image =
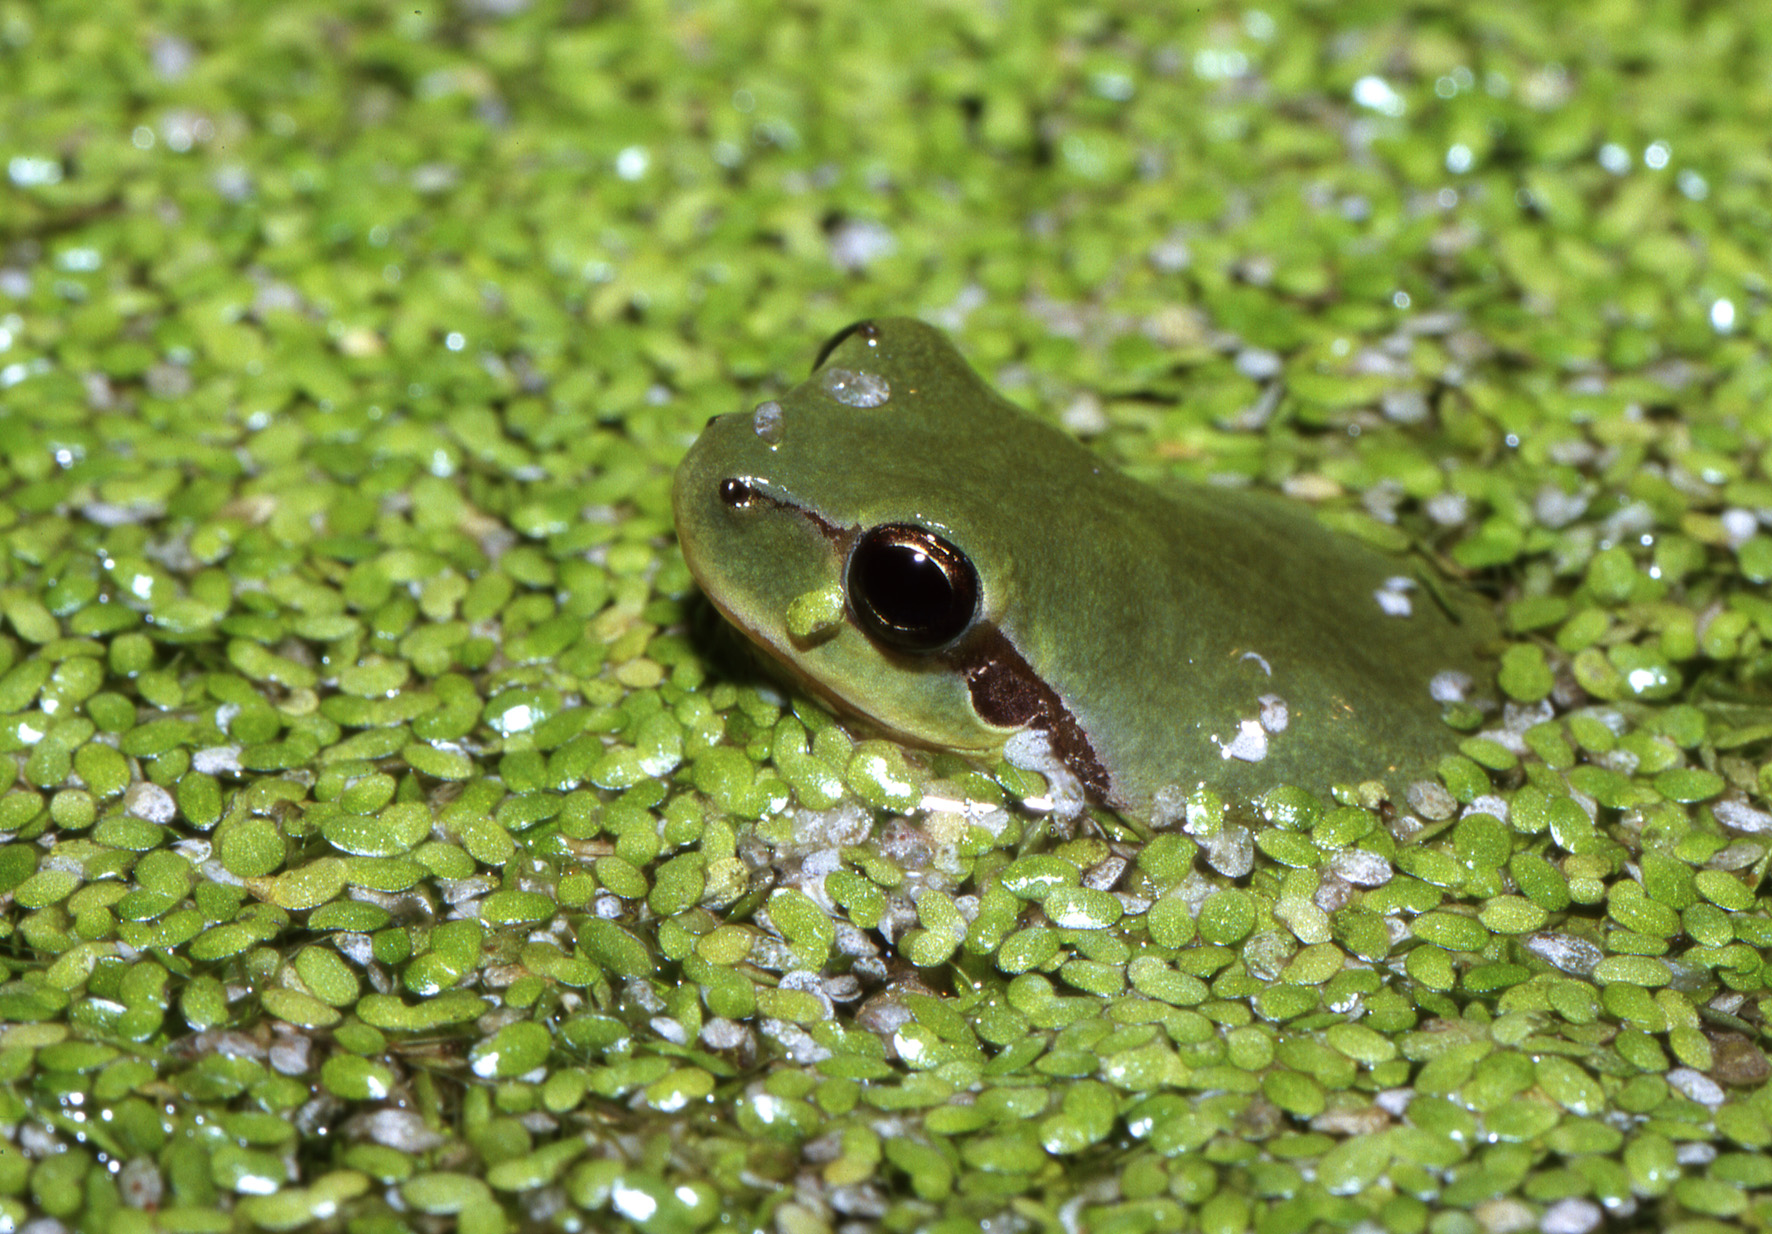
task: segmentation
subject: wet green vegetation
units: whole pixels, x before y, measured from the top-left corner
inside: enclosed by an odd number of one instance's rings
[[[1188,6],[911,6],[167,4],[0,4],[0,1225],[85,1231],[934,1230],[1584,1234],[1617,1224],[1708,1234],[1772,1225],[1768,868],[1772,865],[1772,319],[1766,305],[1772,245],[1772,36],[1744,5]],[[713,636],[671,533],[670,473],[705,419],[786,390],[831,331],[874,313],[915,313],[946,328],[989,381],[1134,472],[1272,487],[1379,541],[1415,540],[1493,599],[1509,645],[1460,707],[1440,774],[1387,801],[1375,787],[1169,801],[1150,822],[1053,820],[1037,773],[899,749],[762,683]]]

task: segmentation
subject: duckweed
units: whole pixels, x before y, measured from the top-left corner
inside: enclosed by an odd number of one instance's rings
[[[1762,48],[1748,14],[1603,7],[1546,15],[1486,3],[1391,24],[1296,4],[1225,16],[1097,5],[1023,15],[838,6],[819,19],[509,5],[351,12],[0,6],[9,212],[0,245],[0,791],[0,1224],[114,1229],[583,1228],[973,1229],[1005,1218],[1046,1229],[1590,1234],[1611,1219],[1702,1234],[1772,1221],[1768,856],[1772,849],[1768,464]],[[1240,801],[1165,792],[1149,818],[1057,817],[1038,772],[897,746],[769,683],[722,641],[669,538],[669,472],[707,415],[764,400],[794,379],[810,341],[882,305],[943,323],[996,384],[1140,476],[1279,487],[1335,523],[1430,556],[1494,599],[1506,631],[1490,680],[1447,684],[1448,752],[1435,775],[1389,797],[1378,782]],[[816,638],[840,596],[800,602],[795,627]]]

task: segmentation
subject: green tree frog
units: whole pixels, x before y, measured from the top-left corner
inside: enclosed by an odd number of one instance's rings
[[[1491,626],[1484,606],[1415,577],[1405,562],[1324,527],[1306,510],[1275,496],[1204,485],[1146,486],[1120,473],[1064,432],[1023,412],[990,389],[938,330],[912,319],[880,319],[855,325],[827,345],[807,382],[750,412],[713,417],[676,471],[673,497],[678,536],[692,574],[722,613],[816,695],[903,741],[986,757],[1030,739],[1097,800],[1135,815],[1148,812],[1159,790],[1207,788],[1248,800],[1283,782],[1309,787],[1425,774],[1452,743],[1442,704],[1475,669]]]

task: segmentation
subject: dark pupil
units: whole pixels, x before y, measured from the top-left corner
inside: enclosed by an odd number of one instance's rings
[[[930,651],[946,645],[964,631],[973,619],[977,601],[977,577],[969,561],[952,545],[920,527],[888,524],[865,533],[850,555],[847,592],[859,622],[874,639],[903,650]]]
[[[923,629],[941,623],[953,607],[953,588],[945,572],[919,548],[908,544],[881,545],[865,556],[862,565],[862,584],[877,615],[884,621],[903,629]]]

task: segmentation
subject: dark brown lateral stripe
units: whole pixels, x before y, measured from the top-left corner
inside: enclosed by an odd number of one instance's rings
[[[976,638],[964,640],[959,651],[949,661],[965,675],[975,709],[986,722],[1005,727],[1033,726],[1048,733],[1055,752],[1095,799],[1109,800],[1110,778],[1080,726],[1055,693],[1050,689],[1000,631],[987,627]]]
[[[742,504],[727,503],[737,508],[756,503],[762,503],[772,508],[800,516],[814,526],[832,545],[845,552],[857,533],[854,529],[839,528],[811,510],[786,499],[775,497],[759,488],[750,478],[733,476],[726,479],[723,484],[740,484],[748,491],[746,499]]]

